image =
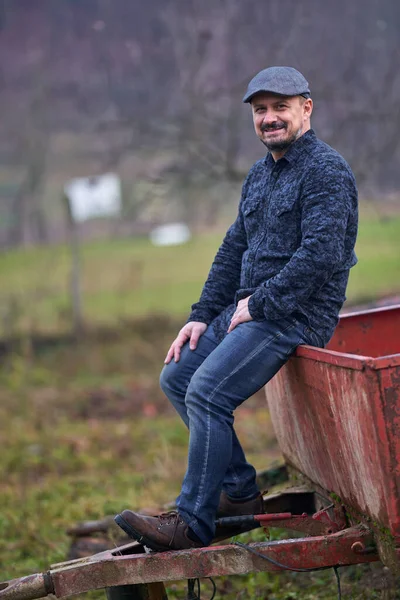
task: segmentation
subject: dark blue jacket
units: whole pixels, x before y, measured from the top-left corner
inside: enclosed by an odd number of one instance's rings
[[[199,301],[193,305],[189,320],[212,324],[219,339],[224,337],[238,300],[250,296],[249,311],[254,320],[277,319],[289,316],[295,316],[314,330],[323,345],[329,341],[337,324],[339,311],[344,302],[349,270],[357,261],[354,251],[358,224],[357,192],[354,176],[345,160],[334,150],[316,137],[313,130],[309,130],[290,146],[284,157],[275,162],[270,153],[253,165],[244,183],[237,219],[229,229],[217,253]]]

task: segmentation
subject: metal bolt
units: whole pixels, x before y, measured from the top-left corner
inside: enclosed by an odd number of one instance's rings
[[[353,552],[358,553],[362,552],[365,548],[364,544],[362,542],[358,541],[357,541],[352,544],[351,549]]]

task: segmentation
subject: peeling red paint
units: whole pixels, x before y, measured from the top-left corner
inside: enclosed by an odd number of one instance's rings
[[[354,314],[343,317],[329,346],[324,350],[305,346],[298,349],[297,353],[265,388],[274,426],[280,447],[287,461],[322,488],[339,496],[344,504],[367,516],[381,527],[387,528],[394,537],[400,534],[400,306]]]

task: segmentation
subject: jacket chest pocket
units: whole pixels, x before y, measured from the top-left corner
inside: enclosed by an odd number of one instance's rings
[[[269,208],[267,223],[268,240],[270,249],[275,252],[279,252],[290,255],[297,249],[301,241],[301,220],[299,204],[295,196],[290,198],[276,198]]]
[[[274,199],[274,201],[270,203],[268,214],[267,227],[269,231],[274,231],[297,230],[300,226],[300,210],[296,197],[286,198],[280,199],[279,197]]]
[[[264,207],[260,199],[247,203],[243,208],[243,214],[244,224],[247,236],[248,244],[253,239],[259,235],[259,234],[265,226],[264,223]]]

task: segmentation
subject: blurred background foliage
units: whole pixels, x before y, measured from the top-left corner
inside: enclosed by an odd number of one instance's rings
[[[78,239],[84,244],[82,286],[87,321],[111,321],[155,311],[183,314],[197,297],[212,257],[228,224],[234,219],[242,181],[250,165],[265,152],[255,137],[248,106],[240,101],[249,78],[269,64],[292,64],[309,78],[315,104],[313,125],[318,135],[339,150],[350,163],[356,175],[362,199],[364,221],[359,242],[361,263],[351,280],[350,296],[353,300],[391,291],[398,279],[398,231],[400,135],[399,93],[400,89],[398,30],[400,23],[400,5],[394,0],[321,3],[316,0],[260,2],[232,0],[154,0],[144,3],[119,0],[0,0],[0,249],[0,271],[3,284],[0,291],[0,326],[4,336],[23,331],[68,329],[71,325],[69,228],[63,198],[64,184],[73,178],[114,171],[122,181],[123,208],[119,217],[88,220],[78,226]],[[178,220],[188,223],[198,237],[184,251],[152,249],[144,238],[155,225]],[[379,266],[380,256],[385,257],[385,270]]]
[[[119,217],[88,220],[78,226],[78,237],[83,246],[82,288],[86,321],[110,322],[155,311],[184,314],[198,295],[212,257],[228,224],[234,219],[242,181],[250,165],[264,154],[264,148],[255,137],[248,106],[240,101],[249,78],[269,64],[289,64],[298,68],[309,78],[315,104],[313,125],[318,135],[339,150],[350,163],[356,175],[362,200],[363,218],[359,247],[361,262],[352,275],[350,297],[353,301],[392,291],[398,279],[398,237],[400,133],[399,95],[400,91],[399,4],[393,0],[321,3],[316,0],[260,2],[232,0],[154,0],[144,3],[115,0],[0,0],[0,249],[0,272],[3,284],[0,291],[0,328],[6,337],[20,331],[65,330],[71,327],[69,227],[63,200],[64,185],[73,178],[114,171],[122,181],[123,208]],[[188,223],[197,236],[184,252],[151,248],[145,238],[153,226],[178,220]],[[385,257],[385,269],[380,268],[380,256]]]
[[[398,30],[400,23],[400,8],[396,0],[338,0],[321,4],[316,0],[259,2],[232,0],[152,0],[145,3],[111,0],[0,0],[0,182],[1,242],[4,247],[62,241],[66,234],[60,195],[64,183],[72,177],[100,174],[110,169],[119,173],[124,183],[124,213],[117,224],[88,223],[81,236],[93,234],[128,235],[146,231],[150,224],[177,217],[192,224],[214,225],[226,208],[230,214],[237,203],[237,188],[251,164],[265,152],[263,146],[255,140],[248,106],[240,102],[248,80],[259,70],[273,64],[289,64],[301,70],[309,80],[315,103],[313,124],[319,136],[339,150],[351,164],[363,195],[377,203],[396,201],[400,175],[397,166],[400,156],[400,119],[398,98],[400,89]]]

